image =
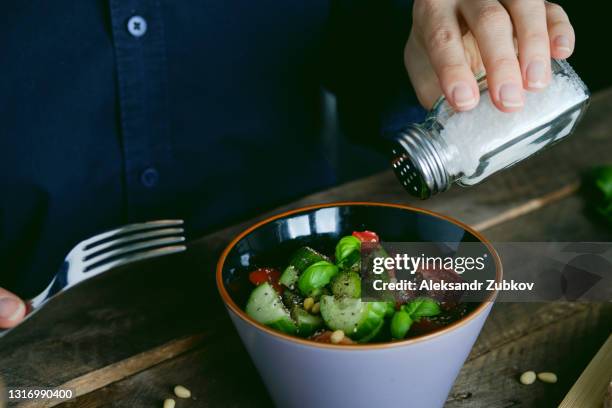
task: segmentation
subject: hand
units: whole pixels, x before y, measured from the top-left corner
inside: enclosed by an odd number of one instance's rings
[[[444,94],[446,98],[456,110],[463,111],[473,109],[479,101],[479,91],[473,74],[486,70],[491,99],[499,110],[509,112],[520,110],[524,103],[524,90],[538,91],[547,86],[551,79],[550,58],[565,59],[572,54],[575,42],[574,31],[564,10],[556,4],[538,0],[414,0],[413,27],[404,51],[404,62],[420,103],[429,109],[440,95]]]
[[[20,323],[23,319],[25,315],[26,309],[24,302],[15,295],[8,291],[0,288],[0,328],[4,329],[13,327]]]

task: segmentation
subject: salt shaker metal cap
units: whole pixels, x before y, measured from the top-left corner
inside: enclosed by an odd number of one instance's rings
[[[519,112],[505,113],[496,110],[489,96],[486,78],[483,74],[477,78],[481,96],[480,104],[469,112],[455,112],[443,96],[436,103],[423,123],[407,125],[393,137],[392,165],[397,177],[411,195],[424,199],[446,190],[454,183],[464,186],[477,184],[498,171],[511,166],[566,137],[572,132],[588,105],[590,95],[586,86],[565,60],[552,60],[552,79],[548,87],[537,93],[527,92],[523,109]]]

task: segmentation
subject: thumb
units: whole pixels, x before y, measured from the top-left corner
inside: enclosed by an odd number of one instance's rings
[[[24,302],[15,295],[8,291],[0,288],[0,328],[10,328],[15,326],[23,320],[26,312],[26,308]]]

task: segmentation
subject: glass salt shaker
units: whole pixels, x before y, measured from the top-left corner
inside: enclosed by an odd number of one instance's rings
[[[552,60],[552,76],[550,86],[539,92],[526,92],[524,108],[519,112],[503,113],[495,108],[489,96],[485,75],[477,78],[480,91],[480,102],[473,110],[465,112],[455,112],[443,96],[437,101],[423,123],[407,125],[394,138],[393,157],[392,164],[396,175],[409,193],[423,199],[446,190],[454,183],[464,186],[470,186],[480,182],[498,171],[513,165],[568,136],[572,132],[588,105],[590,95],[586,86],[565,60]]]

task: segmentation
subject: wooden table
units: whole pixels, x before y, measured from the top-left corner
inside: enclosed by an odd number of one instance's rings
[[[272,404],[222,305],[214,283],[214,265],[221,250],[236,233],[256,220],[250,221],[195,240],[187,253],[143,263],[118,270],[89,282],[54,302],[15,332],[0,341],[0,375],[9,387],[51,387],[76,389],[79,398],[60,407],[159,407],[175,384],[183,384],[193,391],[193,401],[179,401],[176,407],[268,407]],[[468,189],[457,188],[425,202],[416,202],[405,193],[389,171],[309,196],[284,208],[294,208],[305,204],[346,200],[377,201],[418,205],[458,218],[481,230],[493,241],[612,241],[612,230],[585,215],[583,201],[579,193],[579,174],[593,165],[612,162],[612,89],[595,95],[591,107],[575,135],[566,141],[478,186]],[[552,407],[558,404],[612,330],[612,308],[610,303],[500,303],[495,306],[447,401],[447,407]],[[560,378],[557,384],[520,385],[516,377],[526,369],[555,371]],[[54,406],[40,403],[23,403],[19,406]]]

